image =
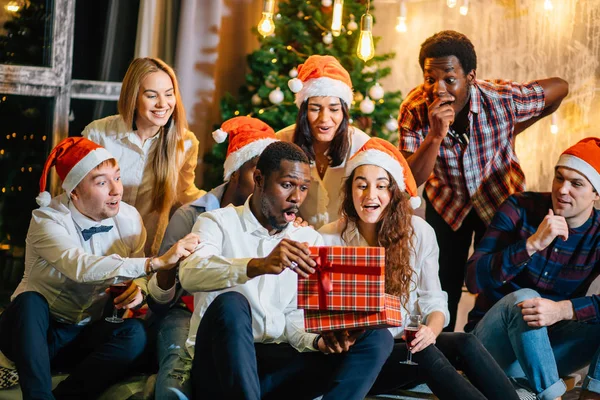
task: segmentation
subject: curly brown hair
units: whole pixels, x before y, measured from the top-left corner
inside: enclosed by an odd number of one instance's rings
[[[412,243],[413,230],[411,220],[413,213],[408,194],[401,191],[396,182],[388,171],[390,198],[390,202],[383,212],[380,220],[377,225],[377,236],[379,246],[384,247],[386,252],[386,266],[385,270],[386,286],[386,293],[399,296],[403,307],[407,307],[412,279],[411,252],[414,251]],[[343,218],[354,223],[358,227],[359,217],[354,206],[352,192],[353,181],[356,169],[345,181],[340,212]],[[344,238],[348,224],[346,224],[342,233],[342,241]]]

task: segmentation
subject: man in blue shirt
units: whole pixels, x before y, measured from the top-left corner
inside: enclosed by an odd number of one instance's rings
[[[224,183],[193,202],[179,208],[174,214],[169,222],[159,252],[159,256],[180,239],[190,233],[197,218],[202,213],[230,205],[238,206],[243,205],[248,196],[253,193],[254,185],[253,175],[259,155],[271,143],[277,141],[273,129],[258,119],[243,116],[234,118],[224,122],[221,128],[213,133],[214,139],[220,143],[228,136],[229,140],[227,155],[224,167]],[[149,305],[154,312],[162,316],[158,326],[157,348],[159,367],[155,388],[155,398],[176,400],[191,398],[191,387],[189,379],[191,361],[185,347],[185,343],[188,336],[193,304],[193,296],[188,296],[176,281],[176,268],[172,272],[156,274],[149,283]]]
[[[585,295],[592,281],[600,274],[600,211],[594,208],[594,203],[600,199],[600,139],[591,137],[581,141],[564,152],[556,165],[551,194],[528,192],[511,195],[499,209],[492,222],[468,263],[466,281],[470,292],[478,294],[475,306],[469,315],[467,330],[471,329],[510,377],[526,378],[528,385],[540,399],[555,399],[565,393],[566,386],[559,376],[567,375],[591,363],[580,399],[600,399],[600,295]]]

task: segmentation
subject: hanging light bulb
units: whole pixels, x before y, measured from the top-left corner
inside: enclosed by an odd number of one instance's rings
[[[332,20],[331,29],[333,36],[338,37],[341,33],[342,22],[343,6],[343,0],[334,0]]]
[[[545,0],[544,3],[544,9],[547,11],[552,11],[553,9],[554,8],[551,0]]]
[[[454,8],[457,4],[457,0],[447,0],[447,2],[446,2],[448,7],[450,8]]]
[[[558,118],[555,112],[551,116],[551,124],[550,129],[551,133],[555,135],[558,134],[559,130],[558,122]]]
[[[374,57],[374,44],[372,34],[373,18],[368,12],[361,17],[361,29],[357,51],[357,54],[359,58],[366,62],[367,61]]]
[[[469,10],[468,4],[468,0],[464,0],[463,3],[464,4],[460,7],[459,11],[461,15],[466,16],[468,13],[468,8]]]
[[[264,37],[271,35],[275,29],[275,25],[273,19],[274,8],[274,4],[275,0],[264,0],[263,7],[262,17],[258,25],[257,29],[260,34]]]
[[[400,4],[400,15],[398,18],[398,22],[395,28],[397,31],[402,33],[407,31],[406,18],[407,20],[406,13],[406,6],[405,1],[401,1]]]

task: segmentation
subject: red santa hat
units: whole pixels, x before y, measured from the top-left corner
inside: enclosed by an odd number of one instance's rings
[[[594,137],[589,137],[583,139],[563,152],[558,161],[555,167],[567,167],[575,170],[584,175],[590,182],[596,191],[600,193],[600,138]]]
[[[53,149],[45,163],[40,180],[40,193],[36,199],[37,204],[42,207],[49,206],[51,199],[51,195],[46,190],[47,177],[50,169],[54,166],[58,175],[62,181],[62,187],[69,195],[86,175],[104,161],[114,158],[106,149],[91,141],[82,137],[70,137],[62,141]]]
[[[224,181],[227,182],[233,173],[239,169],[243,164],[255,157],[260,155],[268,145],[278,140],[273,129],[269,125],[258,119],[245,116],[240,116],[225,121],[220,128],[213,132],[213,138],[218,143],[223,143],[228,136],[229,141],[226,159],[224,165]]]
[[[357,167],[364,165],[373,165],[378,166],[386,170],[394,179],[401,190],[409,194],[410,198],[410,203],[413,209],[419,208],[421,200],[417,193],[417,186],[415,180],[406,160],[398,149],[388,141],[376,137],[372,137],[352,156],[348,162],[346,170],[349,176]]]
[[[313,55],[297,68],[298,74],[296,78],[292,79],[287,83],[292,92],[296,93],[295,102],[299,109],[301,104],[310,97],[321,96],[333,96],[338,97],[350,107],[353,98],[351,78],[349,74],[334,56],[327,56]]]

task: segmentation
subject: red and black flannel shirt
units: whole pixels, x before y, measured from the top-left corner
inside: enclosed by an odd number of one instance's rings
[[[457,230],[473,207],[486,225],[490,223],[496,210],[511,194],[525,190],[525,178],[515,151],[515,141],[514,128],[516,124],[540,115],[545,106],[545,99],[542,87],[535,81],[522,84],[508,81],[489,81],[477,80],[470,88],[470,111],[468,116],[470,125],[470,142],[466,147],[448,136],[444,140],[440,148],[433,172],[425,184],[425,191],[433,206],[453,230]],[[403,151],[414,153],[422,143],[429,130],[428,113],[422,85],[411,91],[400,107],[399,123],[400,129],[399,148]]]

